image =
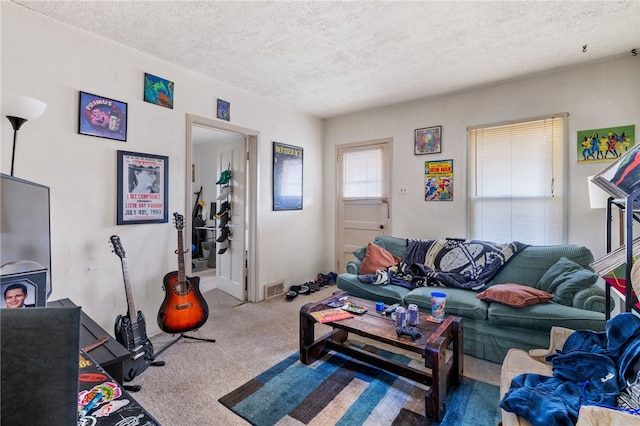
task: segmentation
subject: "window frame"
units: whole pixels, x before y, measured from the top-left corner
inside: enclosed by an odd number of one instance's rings
[[[472,146],[471,135],[473,131],[498,127],[509,126],[556,118],[561,118],[562,137],[560,151],[562,157],[558,163],[561,168],[552,175],[561,177],[560,182],[555,188],[561,195],[559,224],[560,228],[558,244],[567,244],[568,240],[568,211],[569,151],[568,149],[570,144],[568,128],[568,120],[569,114],[565,112],[563,113],[558,113],[499,122],[477,125],[467,127],[467,177],[466,181],[467,189],[467,193],[465,198],[467,217],[467,238],[475,238],[472,234],[473,224],[474,219],[472,216],[474,200],[481,198],[492,198],[490,197],[476,197],[473,185],[475,181],[476,163],[472,155],[473,151]],[[552,243],[544,243],[548,245]]]

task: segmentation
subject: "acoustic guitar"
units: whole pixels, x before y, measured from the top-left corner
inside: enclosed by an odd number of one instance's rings
[[[174,219],[178,237],[178,248],[175,252],[178,256],[178,270],[166,274],[163,280],[163,288],[165,292],[165,297],[159,311],[157,319],[159,327],[165,332],[172,334],[183,333],[200,327],[207,321],[209,312],[207,304],[199,289],[199,277],[187,277],[185,273],[184,249],[183,236],[184,220],[182,215],[174,212]]]
[[[135,309],[131,288],[126,260],[125,253],[118,236],[114,235],[110,237],[115,254],[120,258],[122,267],[126,295],[128,307],[128,315],[118,315],[116,319],[114,328],[116,340],[129,350],[131,357],[123,362],[123,377],[124,381],[130,381],[140,374],[153,362],[154,352],[153,346],[147,336],[145,318],[142,312]]]

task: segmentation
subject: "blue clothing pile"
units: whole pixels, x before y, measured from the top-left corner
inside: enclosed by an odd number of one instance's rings
[[[637,373],[637,359],[640,354],[640,318],[628,312],[614,317],[607,322],[606,331],[597,333],[592,331],[580,330],[571,334],[561,351],[548,357],[552,365],[553,377],[534,374],[522,374],[513,379],[510,389],[500,403],[500,407],[529,420],[534,426],[575,425],[581,405],[602,405],[616,408],[616,398],[625,387],[628,378],[635,378]]]

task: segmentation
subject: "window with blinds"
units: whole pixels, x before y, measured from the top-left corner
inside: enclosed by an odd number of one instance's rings
[[[470,238],[496,242],[518,241],[534,245],[548,245],[566,243],[564,187],[565,171],[564,150],[566,113],[551,117],[501,125],[470,128],[468,133],[469,153],[469,226]]]
[[[372,149],[364,149],[349,151],[345,151],[343,157],[343,174],[344,178],[343,187],[343,197],[348,198],[355,198],[380,197],[384,196],[384,190],[383,169],[382,165],[383,159],[383,149],[379,148]]]

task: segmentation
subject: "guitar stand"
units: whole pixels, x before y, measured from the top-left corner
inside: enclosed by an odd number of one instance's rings
[[[153,356],[151,365],[155,365],[157,363],[162,363],[163,366],[165,361],[155,361],[155,359],[172,346],[180,340],[184,338],[185,339],[189,339],[214,343],[217,340],[211,339],[195,337],[184,334],[180,334],[179,336],[158,352]]]

